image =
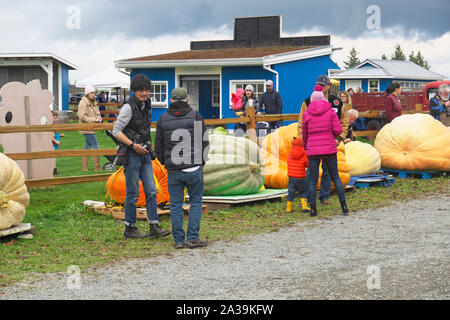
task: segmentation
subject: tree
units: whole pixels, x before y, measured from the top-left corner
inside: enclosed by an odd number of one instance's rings
[[[387,60],[387,57],[384,53],[381,58],[384,60]]]
[[[353,47],[350,52],[348,58],[349,60],[344,62],[345,65],[347,69],[353,68],[354,67],[360,63],[360,61],[358,57],[356,56],[359,54],[354,47]]]
[[[424,58],[419,50],[417,53],[417,55],[414,55],[414,51],[413,50],[409,56],[409,60],[426,69],[429,70],[431,66],[428,63]]]
[[[406,60],[406,57],[399,43],[395,46],[395,50],[394,53],[391,57],[391,60]]]

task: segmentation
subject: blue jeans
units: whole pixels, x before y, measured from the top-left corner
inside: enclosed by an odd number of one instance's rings
[[[150,155],[139,155],[134,152],[131,152],[128,160],[128,164],[124,164],[124,172],[126,183],[125,217],[125,224],[129,226],[135,226],[136,222],[136,205],[139,195],[139,179],[141,179],[145,194],[147,216],[150,223],[158,223],[157,204],[156,196],[157,192]]]
[[[296,195],[296,192],[299,191],[301,195],[301,198],[307,198],[306,193],[307,195],[307,186],[305,183],[306,180],[304,179],[289,177],[288,184],[288,194],[287,201],[293,201]]]
[[[97,141],[96,134],[85,134],[85,149],[99,149],[98,143]]]
[[[187,242],[193,242],[199,239],[200,222],[202,215],[203,180],[203,167],[201,167],[193,172],[186,172],[179,170],[168,170],[168,184],[170,199],[170,212],[172,227],[172,236],[173,234],[175,244],[184,244],[185,240],[185,232],[183,228],[183,214],[182,207],[184,200],[184,189],[186,186],[189,196],[189,201],[191,206],[189,212],[187,235]]]
[[[323,170],[320,187],[319,198],[320,201],[327,200],[329,199],[331,191],[331,181],[328,170],[328,169],[323,162],[322,164],[322,168]],[[305,184],[308,185],[311,178],[311,173],[309,169],[308,169],[306,173],[307,173],[305,180],[306,180]],[[315,198],[315,191],[312,195],[312,196],[308,194],[308,203],[312,203],[311,202],[310,200],[313,195]]]
[[[322,158],[323,167],[324,166],[327,168],[333,182],[334,182],[338,196],[340,201],[345,201],[345,195],[344,188],[339,176],[338,171],[337,162],[337,158],[332,159]],[[315,195],[319,172],[320,159],[309,159],[309,163],[310,179],[308,183],[309,184],[310,202],[312,205],[316,205],[316,197]]]

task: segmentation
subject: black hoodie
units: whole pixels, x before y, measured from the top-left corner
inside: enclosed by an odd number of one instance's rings
[[[155,151],[160,162],[164,165],[167,170],[181,170],[205,164],[207,160],[207,153],[209,145],[208,137],[206,133],[206,126],[202,117],[199,112],[194,110],[184,101],[174,101],[169,107],[167,111],[161,116],[157,122],[155,141]],[[186,133],[190,134],[190,144],[182,145],[186,143],[188,138],[184,139]],[[175,154],[178,159],[172,159],[172,150],[177,147]],[[176,133],[172,139],[175,130],[180,130]],[[202,139],[197,141],[194,139]]]

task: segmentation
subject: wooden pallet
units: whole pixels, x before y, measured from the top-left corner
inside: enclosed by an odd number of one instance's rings
[[[90,209],[100,214],[111,216],[115,219],[125,220],[125,213],[123,207],[115,207],[107,208],[103,206],[99,206],[95,207],[90,207]],[[147,214],[145,208],[136,208],[136,219],[146,221],[147,219]],[[158,215],[170,215],[170,209],[159,209],[158,207],[157,211]],[[208,213],[208,209],[207,205],[202,205],[202,213],[203,215]],[[183,211],[188,214],[191,205],[183,205]]]
[[[448,174],[447,172],[435,171],[412,171],[404,170],[384,169],[384,168],[379,171],[395,174],[398,175],[399,180],[400,179],[405,179],[409,177],[416,178],[414,177],[419,177],[422,179],[430,179],[434,177],[438,177],[444,175],[444,176]]]
[[[35,231],[34,227],[29,223],[21,223],[16,226],[6,229],[0,230],[0,238],[1,238],[14,235],[18,235],[24,233],[31,234],[32,236],[35,232]]]

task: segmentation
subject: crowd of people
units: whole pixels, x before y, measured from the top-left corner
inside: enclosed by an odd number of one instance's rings
[[[113,129],[112,134],[120,143],[119,152],[123,158],[124,173],[126,182],[125,219],[124,237],[127,239],[164,237],[172,233],[175,249],[205,247],[209,241],[200,239],[199,233],[202,214],[203,180],[203,167],[208,159],[208,151],[209,145],[205,122],[199,112],[190,107],[187,91],[183,88],[175,88],[171,91],[169,108],[157,121],[154,149],[150,133],[152,103],[149,97],[152,82],[144,74],[133,76],[130,86],[133,94],[121,108]],[[312,94],[302,102],[297,127],[298,136],[292,139],[292,147],[288,159],[287,175],[289,179],[286,212],[293,212],[293,201],[297,193],[300,192],[302,212],[309,212],[311,216],[317,216],[316,188],[319,177],[319,167],[322,162],[322,175],[320,181],[319,201],[325,205],[330,205],[331,182],[335,185],[343,214],[348,216],[349,210],[346,203],[344,187],[339,177],[337,159],[337,148],[339,144],[354,141],[357,121],[359,117],[358,111],[352,107],[352,90],[342,91],[337,97],[331,93],[331,82],[328,76],[323,75],[318,78]],[[248,107],[253,107],[256,115],[267,114],[282,114],[283,105],[280,93],[273,88],[273,82],[269,79],[266,83],[267,91],[258,98],[252,85],[247,85],[244,90],[240,89],[234,94],[232,100],[242,102],[232,108],[237,117],[245,117]],[[167,171],[172,228],[172,232],[160,229],[157,211],[156,189],[153,172],[152,160],[157,158]],[[95,97],[95,89],[91,86],[86,86],[85,95],[80,102],[78,112],[80,123],[94,123],[102,121]],[[394,82],[386,90],[385,102],[387,123],[401,115],[401,85]],[[148,235],[140,233],[136,225],[136,205],[139,195],[139,179],[143,183],[149,227]],[[448,85],[444,85],[439,88],[439,93],[430,103],[431,114],[436,117],[450,107]],[[180,129],[187,133],[190,144],[189,152],[182,155],[182,161],[172,158],[179,150],[178,145],[182,140],[174,139],[175,131]],[[183,229],[183,206],[186,188],[189,194],[190,206],[187,233]],[[83,131],[86,149],[99,149],[95,132]],[[246,131],[246,123],[236,123],[235,136],[243,136]],[[282,125],[281,121],[269,122],[269,132],[274,131]],[[89,157],[83,157],[81,170],[87,170]],[[100,170],[98,157],[94,157],[95,170]],[[60,136],[55,133],[54,144],[58,148]],[[194,142],[197,136],[204,137],[201,144]]]

